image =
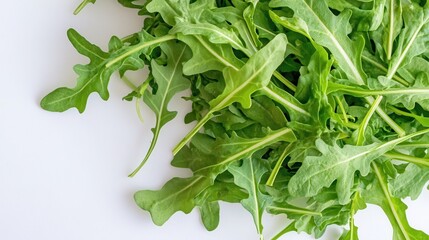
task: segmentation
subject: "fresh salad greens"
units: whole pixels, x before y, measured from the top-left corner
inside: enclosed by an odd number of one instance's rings
[[[154,224],[162,225],[177,211],[188,213],[196,207],[200,210],[202,221],[207,230],[214,230],[219,222],[219,201],[239,203],[252,215],[258,235],[263,239],[262,217],[264,213],[285,214],[292,221],[274,239],[290,231],[305,232],[320,238],[330,224],[344,226],[344,233],[339,239],[359,239],[354,216],[369,204],[376,204],[384,211],[392,226],[394,240],[429,239],[428,234],[410,227],[405,213],[407,206],[400,200],[407,197],[416,199],[428,183],[429,174],[429,0],[150,0],[143,2],[132,0],[118,0],[123,6],[137,9],[139,14],[145,16],[142,31],[123,38],[111,37],[107,52],[92,44],[73,29],[68,30],[68,37],[78,52],[90,59],[89,64],[74,66],[78,77],[75,88],[59,88],[44,97],[40,106],[49,111],[60,112],[73,108],[84,112],[89,94],[97,92],[103,100],[109,99],[108,84],[112,74],[118,71],[122,78],[127,71],[148,67],[149,73],[124,99],[129,101],[144,102],[156,115],[152,142],[141,164],[130,176],[134,176],[150,157],[164,125],[176,117],[177,113],[168,109],[168,104],[176,93],[188,90],[187,100],[192,104],[192,111],[185,116],[185,123],[197,122],[195,126],[173,150],[172,166],[191,169],[192,175],[186,178],[174,177],[159,190],[139,190],[134,197],[138,206],[150,213]],[[96,0],[86,0],[79,7],[76,12]]]

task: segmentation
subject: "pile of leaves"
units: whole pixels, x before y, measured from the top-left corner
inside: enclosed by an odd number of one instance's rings
[[[188,213],[195,208],[199,208],[204,226],[209,230],[215,229],[219,222],[219,201],[239,203],[252,215],[258,234],[263,238],[262,216],[264,212],[287,215],[292,222],[273,239],[291,231],[304,232],[320,238],[330,224],[344,226],[344,233],[340,239],[358,239],[354,218],[355,213],[370,204],[378,205],[388,217],[393,229],[393,240],[429,239],[428,235],[409,226],[405,212],[407,207],[401,199],[408,197],[416,200],[429,179],[429,1],[423,0],[149,0],[143,3],[132,0],[118,0],[123,6],[137,9],[145,18],[142,30],[125,38],[111,37],[107,52],[92,44],[72,29],[67,34],[77,51],[90,59],[90,64],[74,66],[78,76],[75,88],[59,88],[44,97],[40,104],[45,110],[61,112],[74,107],[84,112],[89,94],[97,92],[104,101],[109,98],[108,85],[111,74],[118,71],[122,78],[127,71],[149,67],[148,77],[141,80],[124,99],[146,103],[156,115],[156,124],[153,128],[153,140],[143,162],[130,176],[134,175],[150,157],[163,126],[178,115],[167,106],[175,94],[188,89],[187,99],[193,107],[184,119],[186,123],[196,122],[195,126],[173,150],[172,166],[191,169],[194,175],[186,178],[174,177],[159,190],[142,190],[135,193],[135,201],[142,209],[149,211],[155,224],[162,225],[177,211]],[[78,10],[88,3],[96,0],[82,2]]]

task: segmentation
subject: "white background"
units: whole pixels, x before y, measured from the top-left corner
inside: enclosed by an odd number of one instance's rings
[[[43,111],[38,105],[41,98],[50,91],[61,86],[74,86],[76,77],[72,69],[73,64],[88,62],[78,54],[67,40],[66,29],[73,27],[90,40],[105,49],[110,35],[116,35],[122,37],[139,30],[143,22],[135,11],[123,8],[113,0],[98,1],[95,5],[90,5],[77,16],[71,14],[80,1],[37,0],[28,1],[3,1],[0,10],[0,68],[1,72],[0,103],[0,240],[109,240],[124,239],[173,240],[228,239],[248,240],[257,238],[250,215],[238,205],[221,204],[221,224],[214,232],[205,232],[196,210],[188,215],[177,213],[163,227],[157,227],[151,222],[149,214],[139,209],[133,202],[133,192],[142,189],[158,189],[172,176],[186,176],[189,172],[172,168],[169,164],[171,157],[170,150],[190,126],[184,126],[182,119],[185,112],[189,111],[189,105],[178,98],[171,104],[170,109],[181,109],[178,118],[163,129],[160,142],[150,160],[135,178],[126,177],[137,165],[147,149],[151,136],[150,128],[154,123],[153,116],[148,109],[144,109],[145,124],[139,123],[133,103],[121,101],[121,97],[128,93],[127,87],[116,77],[112,78],[110,86],[111,99],[105,103],[95,94],[91,95],[85,114],[80,114],[74,109],[60,114]],[[362,240],[391,239],[392,230],[380,209],[370,205],[367,210],[357,213],[357,223]],[[429,194],[426,189],[417,202],[407,199],[409,220],[412,226],[429,232]],[[268,240],[286,224],[284,217],[273,217],[266,215],[264,219],[265,225],[265,234]],[[341,228],[331,227],[323,239],[336,239],[341,233]],[[283,239],[314,239],[309,235],[286,234]]]

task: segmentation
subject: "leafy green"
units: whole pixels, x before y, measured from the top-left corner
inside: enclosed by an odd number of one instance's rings
[[[242,200],[241,203],[245,209],[249,211],[252,214],[256,227],[258,233],[263,240],[262,232],[263,228],[262,223],[262,214],[266,206],[270,200],[270,196],[261,192],[261,190],[259,186],[263,175],[268,172],[268,168],[264,165],[261,159],[256,158],[254,159],[244,159],[242,166],[232,166],[228,169],[234,177],[234,181],[236,185],[246,190],[249,194],[248,198]]]
[[[157,89],[155,94],[152,94],[148,89],[143,97],[143,101],[149,106],[156,115],[156,123],[152,131],[154,135],[151,144],[143,161],[134,172],[129,175],[131,176],[135,175],[148,159],[154,148],[157,142],[161,128],[170,121],[177,115],[177,112],[172,112],[167,109],[167,107],[173,96],[177,93],[189,88],[190,82],[183,76],[182,69],[182,63],[187,60],[189,51],[188,47],[183,44],[172,44],[168,42],[160,45],[161,49],[166,55],[167,61],[165,66],[160,65],[153,59],[151,63],[151,72],[157,85]]]
[[[162,128],[178,114],[167,107],[174,96],[187,89],[185,98],[192,107],[192,111],[186,114],[185,123],[197,123],[173,150],[172,166],[187,169],[192,173],[187,177],[174,177],[158,190],[142,190],[135,193],[135,201],[140,208],[149,212],[155,224],[162,225],[176,212],[188,213],[194,209],[199,209],[202,223],[209,232],[216,229],[220,222],[221,201],[241,204],[251,215],[260,239],[264,238],[263,214],[285,214],[291,221],[272,239],[277,239],[291,231],[308,233],[317,238],[322,237],[329,225],[346,226],[340,240],[357,240],[359,231],[366,231],[354,221],[356,213],[365,209],[367,204],[375,204],[382,209],[392,225],[394,240],[429,239],[428,235],[410,226],[406,214],[407,207],[401,199],[409,197],[416,200],[429,181],[429,73],[429,1],[407,0],[150,0],[143,2],[136,0],[117,0],[122,6],[137,9],[145,18],[141,31],[123,38],[111,37],[107,52],[92,44],[74,30],[67,31],[70,41],[79,53],[89,58],[89,64],[75,66],[77,81],[74,88],[60,87],[42,99],[41,107],[58,113],[75,107],[80,113],[85,110],[89,95],[96,91],[104,101],[109,98],[108,84],[115,71],[132,90],[124,99],[135,102],[138,110],[143,102],[155,113],[156,120],[151,143],[141,163],[130,176],[134,176],[148,159],[162,137]],[[127,81],[127,71],[148,68],[148,77]],[[84,0],[75,13],[96,0]]]

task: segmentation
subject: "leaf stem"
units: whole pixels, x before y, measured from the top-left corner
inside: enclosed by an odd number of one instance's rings
[[[286,109],[295,111],[295,112],[311,117],[311,114],[299,106],[289,101],[285,98],[281,96],[269,87],[263,87],[261,90],[264,94],[277,102],[283,105]]]
[[[123,82],[134,91],[137,90],[137,86],[129,80],[130,79],[125,76],[121,76],[123,77],[120,77]]]
[[[390,66],[388,70],[387,77],[388,79],[392,79],[392,78],[400,67],[404,59],[410,50],[419,34],[424,25],[429,21],[429,16],[420,23],[417,29],[411,37],[410,41],[406,44],[404,49],[400,55],[399,56],[398,60],[393,62],[393,65]]]
[[[347,124],[349,122],[348,119],[347,114],[343,105],[340,98],[338,96],[334,96],[335,100],[336,101],[341,112],[345,123]]]
[[[425,158],[421,158],[413,156],[407,155],[397,152],[388,152],[390,153],[386,153],[383,155],[389,158],[403,161],[426,167],[429,167],[429,159]]]
[[[273,240],[277,240],[282,236],[287,233],[292,231],[296,231],[295,225],[295,221],[292,221],[292,222],[277,234],[271,239]]]
[[[294,92],[296,92],[297,87],[291,82],[282,75],[277,71],[275,71],[273,75],[287,87]]]
[[[156,145],[159,135],[159,133],[154,133],[154,135],[148,150],[144,158],[139,165],[132,173],[127,176],[130,177],[134,177],[144,165],[146,163],[154,149],[154,148]],[[158,118],[156,121],[156,122],[157,127],[160,123],[160,121]]]
[[[344,84],[344,88],[339,91],[346,93],[353,94],[361,96],[370,96],[385,95],[389,95],[402,94],[406,95],[421,94],[425,94],[429,95],[429,88],[407,88],[409,89],[403,88],[393,88],[384,90],[380,90],[360,89],[352,89],[345,85]]]
[[[363,144],[365,140],[365,132],[367,128],[369,121],[381,102],[381,101],[383,98],[383,96],[379,95],[372,104],[369,110],[362,121],[360,125],[358,130],[357,145],[363,145]]]
[[[386,200],[397,224],[398,224],[400,230],[402,234],[406,240],[411,240],[411,238],[409,237],[407,232],[401,221],[397,211],[392,200],[392,197],[389,190],[386,182],[385,181],[385,177],[381,174],[383,174],[380,170],[376,163],[374,161],[372,162],[371,163],[371,167],[372,167],[380,185]]]
[[[287,145],[277,161],[275,166],[272,171],[266,183],[267,186],[273,186],[273,184],[278,173],[285,159],[290,153],[294,145],[295,144],[291,143],[288,146]]]
[[[317,216],[321,216],[324,215],[320,212],[312,211],[307,209],[299,208],[292,208],[269,206],[266,207],[267,211],[273,210],[279,212],[289,213],[293,213],[305,215]]]
[[[213,116],[213,113],[216,112],[212,109],[200,120],[199,120],[197,124],[192,130],[188,132],[184,138],[174,147],[173,151],[173,155],[176,155],[186,144],[203,126],[204,124],[210,120]]]
[[[111,66],[129,56],[140,51],[145,48],[153,45],[161,43],[167,41],[171,40],[176,39],[176,36],[174,35],[166,35],[155,39],[151,41],[145,42],[140,43],[129,48],[131,48],[131,49],[118,56],[107,62],[106,67],[107,68],[111,67]]]
[[[391,60],[393,45],[394,26],[394,8],[395,6],[394,1],[396,0],[390,0],[390,4],[389,21],[389,30],[387,47],[387,51],[386,56],[387,54],[387,60]]]
[[[84,0],[84,1],[80,3],[73,13],[75,15],[77,15],[87,4],[91,3],[95,3],[95,0]]]

